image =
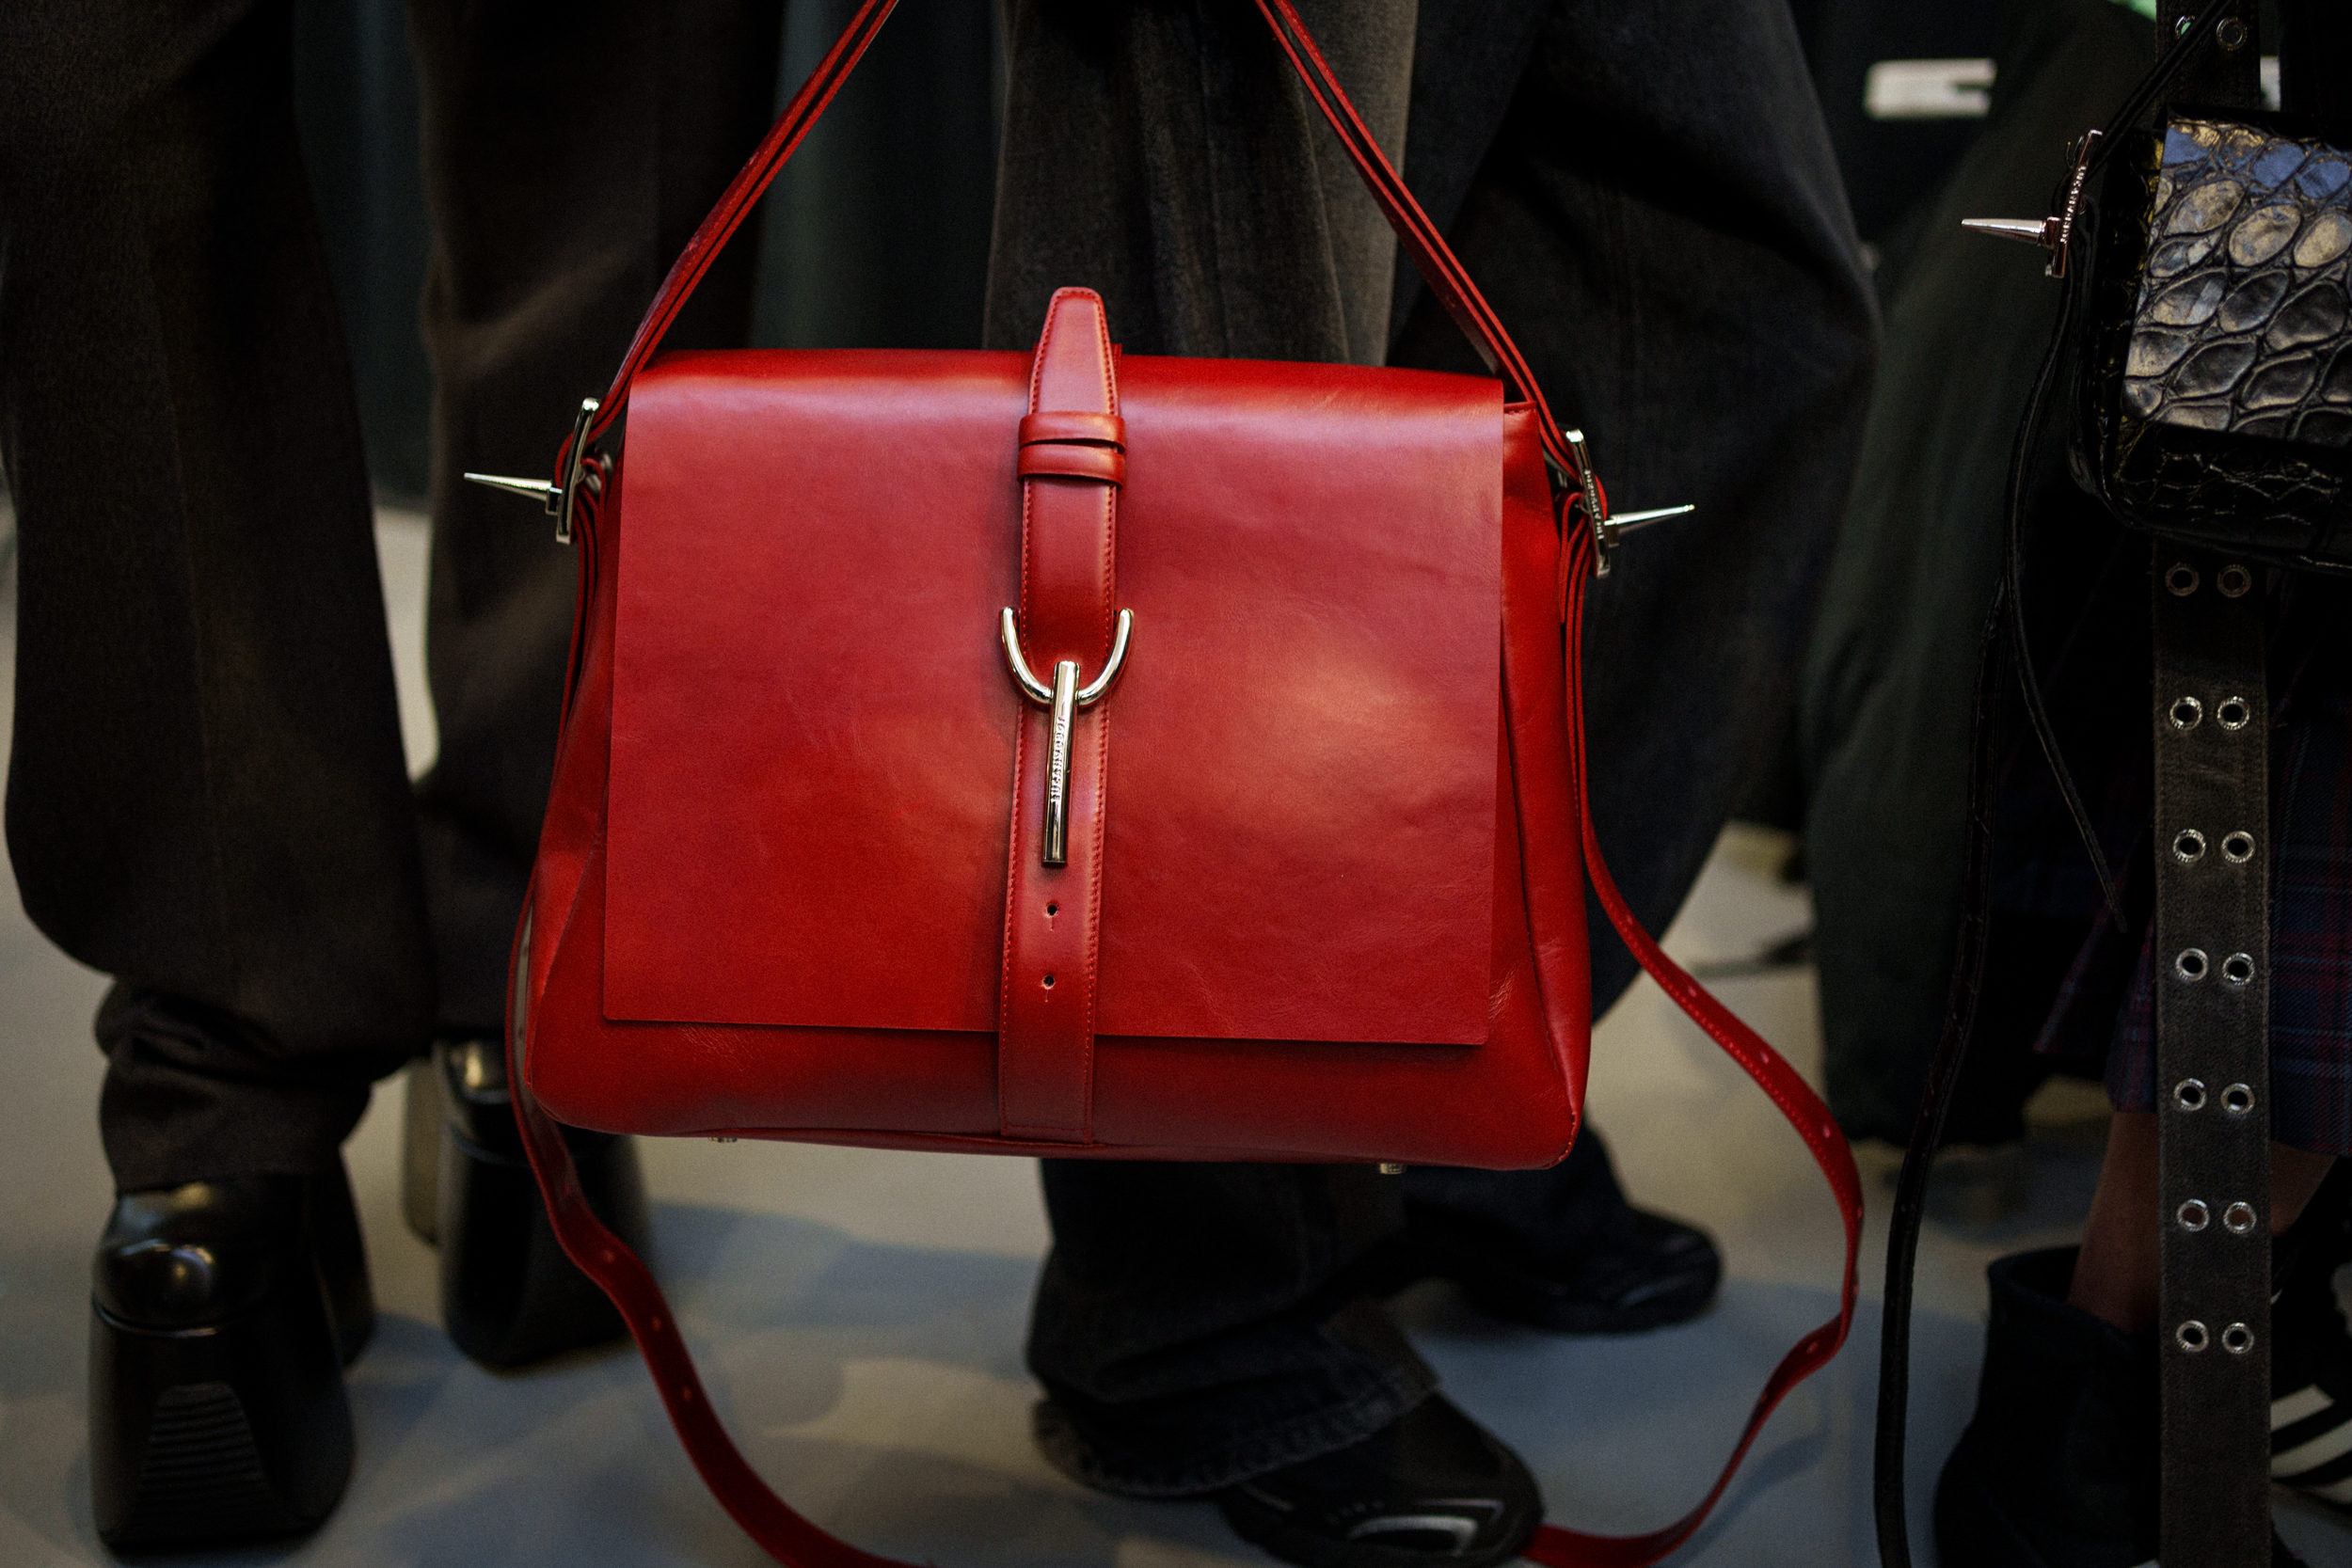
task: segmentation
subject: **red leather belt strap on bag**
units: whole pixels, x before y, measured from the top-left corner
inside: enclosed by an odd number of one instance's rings
[[[1065,714],[1026,702],[1017,745],[1011,839],[1007,888],[998,1069],[1001,1125],[1006,1135],[1067,1142],[1090,1142],[1102,860],[1110,719],[1103,705]],[[1030,669],[1050,683],[1066,664],[1079,686],[1103,673],[1113,644],[1118,487],[1124,471],[1114,359],[1102,300],[1089,289],[1063,289],[1052,300],[1031,372],[1029,412],[1019,432],[1023,505],[1020,641]],[[1065,847],[1058,864],[1046,845],[1053,752],[1067,745]]]
[[[1025,718],[1009,889],[999,1090],[1005,1125],[1027,1137],[1080,1142],[1089,1136],[1096,914],[1089,855],[1099,856],[1106,780],[1108,716],[1097,709],[1073,731],[1067,864],[1049,873],[1039,850],[1043,783],[1034,763],[1041,718]],[[1025,524],[1020,635],[1032,665],[1070,660],[1098,679],[1114,632],[1114,525],[1125,458],[1111,355],[1099,302],[1082,291],[1064,292],[1039,354],[1029,412],[1017,436]],[[1592,1536],[1547,1525],[1526,1555],[1556,1568],[1639,1568],[1669,1554],[1697,1529],[1785,1393],[1836,1354],[1852,1324],[1862,1209],[1859,1178],[1846,1143],[1821,1101],[1777,1053],[1663,954],[1624,904],[1602,857],[1585,788],[1580,638],[1593,548],[1590,529],[1564,529],[1561,573],[1572,781],[1591,887],[1613,927],[1661,989],[1763,1088],[1804,1139],[1836,1199],[1847,1243],[1838,1313],[1792,1347],[1772,1373],[1721,1475],[1695,1509],[1666,1528],[1632,1537]],[[565,1253],[612,1298],[645,1357],[675,1429],[713,1495],[754,1540],[787,1568],[907,1568],[839,1542],[795,1513],[745,1463],[712,1413],[667,1305],[645,1266],[588,1208],[558,1126],[532,1095],[524,1059],[534,964],[528,916],[517,937],[509,1032],[510,1081],[528,1151]],[[1349,103],[1290,0],[1254,2],[1428,284],[1513,397],[1534,403],[1556,482],[1584,477],[1515,345]],[[600,439],[622,415],[631,383],[701,277],[841,86],[897,1],[866,0],[674,264],[582,441]],[[596,499],[583,499],[582,605],[595,589]],[[559,477],[571,458],[569,439],[558,456]]]

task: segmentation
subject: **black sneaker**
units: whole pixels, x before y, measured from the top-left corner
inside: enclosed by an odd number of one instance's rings
[[[1309,1568],[1486,1568],[1518,1556],[1541,1525],[1544,1505],[1533,1478],[1514,1452],[1441,1397],[1432,1395],[1389,1427],[1348,1448],[1254,1478],[1216,1495],[1220,1508],[1236,1533],[1281,1560]]]
[[[1452,1279],[1475,1307],[1502,1320],[1555,1334],[1597,1335],[1637,1333],[1685,1322],[1702,1313],[1716,1295],[1722,1274],[1721,1257],[1709,1236],[1692,1226],[1629,1204],[1597,1133],[1587,1128],[1560,1165],[1545,1171],[1502,1173],[1416,1168],[1404,1176],[1405,1229],[1399,1284],[1432,1275]]]

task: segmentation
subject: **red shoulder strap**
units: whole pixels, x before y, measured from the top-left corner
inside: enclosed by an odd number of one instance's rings
[[[1554,1568],[1637,1568],[1657,1561],[1691,1537],[1717,1501],[1766,1419],[1790,1388],[1832,1358],[1847,1338],[1854,1309],[1862,1208],[1859,1178],[1846,1141],[1822,1102],[1775,1051],[1667,957],[1629,911],[1607,868],[1593,823],[1586,786],[1581,641],[1583,596],[1592,574],[1592,531],[1565,529],[1562,614],[1567,636],[1567,725],[1588,876],[1612,924],[1648,974],[1762,1088],[1804,1140],[1837,1199],[1847,1241],[1839,1313],[1792,1347],[1773,1371],[1718,1479],[1699,1504],[1677,1523],[1641,1536],[1595,1536],[1546,1525],[1526,1556]],[[909,1568],[852,1548],[812,1525],[784,1503],[748,1465],[714,1417],[666,1302],[644,1264],[588,1208],[560,1129],[530,1093],[525,1070],[530,929],[526,915],[511,972],[516,1008],[509,1029],[510,1080],[517,1118],[558,1238],[570,1257],[614,1301],[644,1355],[678,1436],[714,1496],[751,1537],[787,1568]],[[1516,397],[1535,404],[1546,453],[1559,474],[1586,477],[1509,336],[1356,113],[1290,0],[1254,1],[1428,285]],[[608,431],[624,407],[630,384],[713,260],[838,90],[898,0],[866,0],[696,232],[665,279],[600,407],[580,439],[592,442]]]
[[[1546,451],[1564,474],[1580,470],[1521,356],[1440,234],[1420,207],[1360,119],[1289,0],[1254,0],[1267,24],[1422,276],[1493,372],[1504,380],[1513,399],[1535,403]],[[820,118],[898,1],[865,0],[855,15],[700,225],[665,277],[581,440],[593,443],[608,432],[625,408],[629,388],[711,264]],[[560,482],[572,442],[567,439],[559,452],[557,471]]]

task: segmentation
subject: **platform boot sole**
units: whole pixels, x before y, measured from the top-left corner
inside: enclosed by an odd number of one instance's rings
[[[225,1542],[308,1532],[322,1523],[339,1502],[349,1478],[354,1449],[353,1421],[337,1341],[323,1296],[314,1291],[304,1300],[288,1291],[218,1325],[181,1330],[150,1330],[117,1321],[93,1304],[89,1368],[91,1486],[96,1527],[101,1539],[116,1549]]]
[[[479,1364],[496,1368],[521,1367],[563,1353],[618,1341],[627,1327],[603,1292],[565,1257],[548,1220],[532,1173],[524,1158],[485,1148],[446,1126],[441,1136],[437,1225],[443,1323],[458,1349]],[[643,1181],[633,1145],[626,1138],[591,1134],[573,1140],[582,1181],[600,1215],[621,1234],[641,1243],[645,1228]]]

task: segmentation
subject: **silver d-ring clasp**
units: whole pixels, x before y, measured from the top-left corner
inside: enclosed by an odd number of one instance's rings
[[[1051,685],[1038,678],[1022,653],[1015,611],[1009,607],[1000,611],[1000,637],[1009,666],[1021,691],[1029,700],[1050,709],[1052,716],[1050,757],[1041,864],[1062,866],[1067,861],[1068,784],[1073,721],[1076,711],[1096,705],[1106,694],[1122,668],[1132,634],[1133,610],[1120,610],[1116,618],[1112,649],[1102,672],[1088,687],[1077,687],[1078,666],[1074,659],[1057,662]]]

